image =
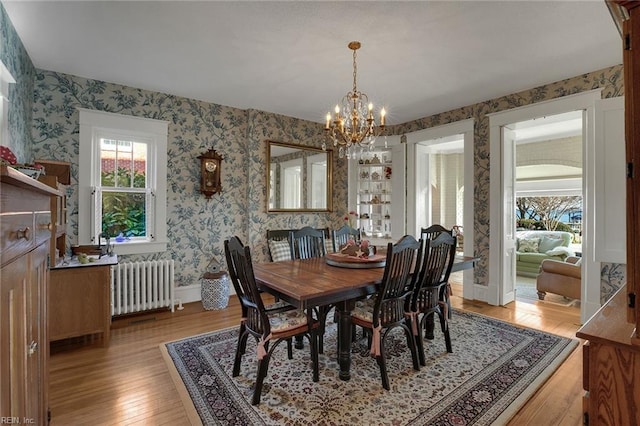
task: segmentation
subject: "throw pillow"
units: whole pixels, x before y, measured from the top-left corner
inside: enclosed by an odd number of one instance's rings
[[[540,240],[539,244],[538,251],[542,253],[545,253],[553,249],[562,245],[563,245],[563,241],[562,239],[554,238],[547,236],[543,236]]]
[[[518,251],[524,253],[537,253],[540,239],[538,238],[535,238],[531,239],[520,239],[518,242]]]
[[[546,252],[545,253],[550,256],[562,256],[560,257],[572,256],[575,254],[573,250],[571,248],[563,246],[558,246]]]
[[[269,240],[268,243],[271,256],[273,262],[283,261],[287,260],[291,260],[290,246],[287,240]]]

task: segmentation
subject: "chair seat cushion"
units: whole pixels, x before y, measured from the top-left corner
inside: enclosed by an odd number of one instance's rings
[[[281,301],[269,304],[270,305],[264,305],[264,309],[268,314],[271,313],[275,313],[287,311],[297,308],[295,306],[288,304],[288,303],[281,300]]]
[[[284,301],[279,301],[274,303],[266,305],[265,306],[265,310],[268,311],[282,311],[288,309],[294,309],[294,306]]]
[[[355,317],[362,320],[369,322],[373,322],[373,311],[375,303],[375,299],[374,297],[363,300],[357,301],[354,309],[352,313],[352,317]]]
[[[272,333],[277,333],[286,331],[297,328],[306,324],[307,324],[307,316],[306,312],[299,310],[293,310],[270,315],[269,316],[269,321]]]

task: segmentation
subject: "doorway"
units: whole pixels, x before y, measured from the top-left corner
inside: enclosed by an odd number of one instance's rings
[[[578,261],[582,253],[583,171],[583,112],[578,110],[560,114],[550,115],[505,125],[510,131],[514,146],[515,196],[516,255],[515,300],[526,303],[537,303],[536,279],[545,258],[572,263]],[[579,309],[580,300],[567,298],[549,292],[544,298],[545,302]],[[540,243],[536,253],[526,253],[518,248],[522,239]],[[536,235],[546,235],[535,239]],[[562,236],[567,239],[554,238]]]
[[[592,155],[593,145],[593,128],[584,124],[593,122],[595,102],[600,98],[600,90],[595,90],[518,108],[496,114],[490,115],[491,171],[490,197],[491,203],[490,246],[490,258],[488,300],[490,304],[504,305],[514,300],[516,276],[516,191],[516,144],[518,124],[545,117],[550,117],[568,113],[578,114],[581,118],[582,146],[582,162],[585,166],[582,177],[582,192],[586,198],[594,196],[591,182],[593,175],[593,167],[586,159]],[[592,257],[587,255],[582,262],[582,280],[581,315],[584,320],[587,314],[587,306],[598,304],[599,300],[592,300],[599,287],[599,271]],[[592,244],[593,235],[588,231],[592,220],[593,212],[588,203],[585,203],[582,219],[582,252],[588,252]]]
[[[474,120],[470,119],[405,134],[402,139],[406,142],[407,166],[406,186],[407,190],[406,211],[407,233],[419,236],[421,228],[438,222],[449,229],[457,225],[462,232],[464,243],[459,245],[459,253],[468,256],[474,256],[474,212],[473,189],[474,176],[473,143]],[[462,296],[467,299],[480,299],[485,292],[474,283],[474,274],[472,268],[461,273]]]

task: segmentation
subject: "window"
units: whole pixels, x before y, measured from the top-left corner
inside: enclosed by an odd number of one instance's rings
[[[78,236],[80,244],[105,244],[107,235],[118,254],[129,254],[166,251],[166,196],[167,156],[167,122],[130,116],[80,109],[80,148]]]

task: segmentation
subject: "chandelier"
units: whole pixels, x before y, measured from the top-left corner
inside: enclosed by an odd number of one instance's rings
[[[335,106],[334,116],[327,112],[325,130],[329,140],[335,147],[339,147],[339,157],[355,158],[356,150],[359,146],[362,152],[365,148],[373,149],[376,138],[384,131],[386,111],[383,107],[380,111],[380,124],[376,125],[373,110],[373,104],[369,102],[367,95],[357,90],[356,79],[357,73],[356,52],[361,46],[361,42],[353,41],[348,44],[349,49],[353,50],[353,89],[344,96],[340,104]],[[326,143],[323,141],[322,148],[326,151]]]

